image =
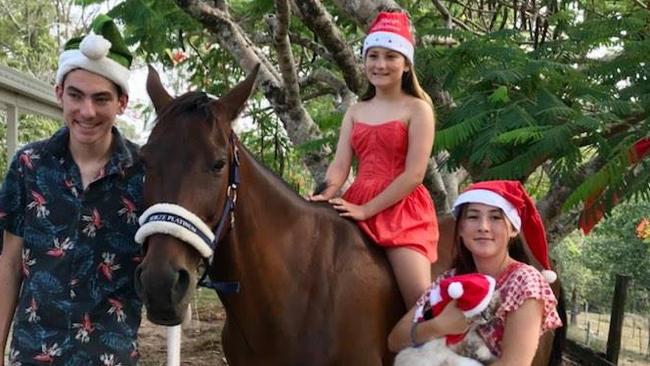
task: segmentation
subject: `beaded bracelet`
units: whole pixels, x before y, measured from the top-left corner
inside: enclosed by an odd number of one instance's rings
[[[413,322],[412,325],[410,333],[411,341],[411,347],[416,348],[417,348],[423,345],[423,343],[418,343],[417,340],[416,330],[419,323],[420,322]]]

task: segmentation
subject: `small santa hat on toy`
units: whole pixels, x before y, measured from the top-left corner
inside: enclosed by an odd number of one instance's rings
[[[453,208],[454,217],[458,217],[461,205],[468,203],[480,203],[500,208],[515,228],[522,233],[523,240],[537,261],[543,267],[542,276],[550,283],[554,283],[558,276],[551,268],[548,253],[548,246],[543,223],[534,203],[519,181],[499,180],[481,182],[473,184],[456,199]]]
[[[487,308],[494,294],[496,282],[491,276],[479,273],[467,274],[449,277],[442,279],[436,287],[430,291],[428,301],[431,307],[432,317],[438,316],[451,300],[457,300],[456,306],[468,318],[478,315]],[[464,338],[464,334],[457,335],[448,335],[446,338],[447,344],[454,344],[459,342]],[[416,309],[414,320],[418,322],[428,318],[423,312],[424,307]]]
[[[379,13],[370,27],[363,46],[363,57],[365,58],[367,51],[373,47],[380,47],[399,52],[407,58],[412,66],[414,63],[414,38],[410,28],[410,22],[407,14],[400,12],[384,12]]]

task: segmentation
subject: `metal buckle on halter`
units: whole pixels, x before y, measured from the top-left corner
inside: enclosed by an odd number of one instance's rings
[[[237,165],[239,165],[240,160],[239,159],[239,150],[233,139],[233,141],[231,142],[233,146],[233,150],[234,160]]]
[[[231,227],[234,226],[235,220],[234,212],[234,208],[236,204],[237,198],[237,188],[238,188],[237,184],[233,183],[227,187],[227,196],[230,202],[231,207],[230,212],[230,221]]]

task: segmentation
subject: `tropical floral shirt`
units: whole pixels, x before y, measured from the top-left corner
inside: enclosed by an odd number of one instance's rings
[[[79,169],[68,150],[69,132],[65,126],[48,139],[30,144],[19,151],[12,162],[0,192],[0,228],[24,238],[22,271],[23,279],[14,319],[9,365],[136,365],[139,357],[136,338],[141,319],[141,302],[134,291],[134,272],[141,259],[141,247],[134,240],[142,205],[143,170],[137,155],[137,146],[121,136],[117,129],[113,129],[113,151],[110,159],[95,181],[84,190]]]

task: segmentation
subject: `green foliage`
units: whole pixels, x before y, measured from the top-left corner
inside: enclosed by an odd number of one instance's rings
[[[61,123],[44,117],[28,114],[22,114],[19,119],[19,126],[18,143],[19,147],[31,142],[45,139],[61,127]],[[0,112],[0,145],[6,147],[6,117],[3,112]],[[0,179],[4,179],[7,169],[8,163],[4,147],[0,158]]]
[[[268,110],[262,108],[259,102],[250,106],[250,112],[243,120],[251,123],[254,128],[246,129],[238,135],[243,143],[259,161],[272,170],[282,178],[297,192],[303,194],[307,194],[309,189],[312,185],[310,178],[304,169],[296,168],[301,166],[300,156],[297,149],[292,145],[281,126],[280,121]]]
[[[0,63],[29,74],[42,80],[53,80],[56,69],[58,52],[58,42],[51,32],[52,19],[56,19],[56,10],[52,1],[44,0],[28,0],[22,1],[0,0],[0,6],[3,14],[0,18]]]
[[[646,298],[650,290],[650,245],[637,237],[636,226],[650,211],[650,200],[638,201],[633,200],[620,205],[613,210],[610,217],[603,221],[597,226],[592,235],[585,237],[577,233],[573,234],[557,245],[553,252],[553,256],[560,266],[560,275],[564,284],[568,288],[576,287],[582,300],[586,301],[601,309],[607,309],[611,303],[616,274],[630,275],[633,283],[628,294],[629,303],[634,307],[630,310],[638,313],[650,311],[650,307],[647,302],[634,300]]]
[[[528,35],[515,29],[504,29],[483,34],[444,30],[434,25],[428,32],[437,37],[451,37],[462,41],[457,47],[423,46],[418,49],[418,59],[428,66],[419,68],[423,80],[442,80],[442,89],[449,91],[455,104],[437,106],[439,122],[434,148],[438,151],[447,150],[451,155],[444,166],[451,170],[461,167],[468,169],[473,180],[504,178],[526,180],[543,163],[551,180],[564,182],[577,189],[564,206],[567,211],[602,191],[605,210],[630,197],[650,194],[646,161],[632,163],[628,158],[628,150],[633,142],[650,134],[647,117],[650,103],[650,77],[648,68],[650,11],[640,7],[632,1],[581,2],[577,3],[583,13],[563,8],[550,18],[550,22],[563,32],[561,36],[550,37],[542,43],[532,44]],[[576,177],[591,158],[609,162],[584,182]],[[607,57],[594,58],[594,51],[610,46]],[[435,92],[435,84],[422,82],[431,94]]]

